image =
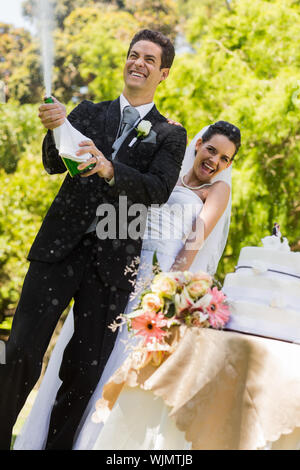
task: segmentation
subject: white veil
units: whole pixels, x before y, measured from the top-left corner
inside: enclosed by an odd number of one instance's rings
[[[231,190],[230,193],[230,197],[226,208],[213,230],[204,242],[202,247],[197,254],[190,268],[192,272],[203,270],[208,272],[212,275],[214,275],[217,269],[219,261],[225,248],[228,236],[231,214]],[[208,130],[209,126],[206,126],[195,136],[187,148],[181,169],[180,176],[184,176],[193,166],[195,158],[195,148],[197,140]],[[214,178],[212,178],[211,183],[218,181],[225,181],[232,190],[231,177],[231,171],[232,165],[220,173]]]

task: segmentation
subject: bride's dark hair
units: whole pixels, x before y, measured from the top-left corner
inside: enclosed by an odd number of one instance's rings
[[[219,121],[209,126],[209,127],[202,137],[202,142],[206,142],[211,139],[212,135],[219,134],[226,136],[235,146],[236,150],[232,159],[238,151],[241,145],[241,134],[239,128],[230,123],[226,121]]]

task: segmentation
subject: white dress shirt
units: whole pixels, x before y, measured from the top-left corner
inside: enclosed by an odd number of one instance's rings
[[[146,104],[135,107],[135,109],[139,112],[140,116],[140,119],[143,119],[150,111],[154,105],[154,101],[150,103]],[[121,116],[122,116],[125,106],[132,106],[127,100],[122,93],[120,96],[120,106]]]

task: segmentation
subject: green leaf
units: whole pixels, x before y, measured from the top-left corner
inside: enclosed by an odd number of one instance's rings
[[[165,317],[170,318],[174,317],[176,312],[175,309],[175,304],[172,302],[170,302],[168,306],[168,310],[167,313],[164,314]]]
[[[153,254],[152,263],[152,271],[154,274],[158,274],[158,273],[162,272],[160,265],[158,261],[157,255],[157,251],[155,250]]]

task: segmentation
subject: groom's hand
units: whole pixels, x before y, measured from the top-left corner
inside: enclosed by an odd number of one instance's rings
[[[57,98],[52,97],[54,103],[42,104],[39,108],[39,113],[38,115],[41,121],[45,128],[52,130],[62,125],[65,120],[66,116],[66,110],[65,106],[56,99]]]
[[[81,149],[75,153],[79,156],[88,153],[93,155],[89,160],[79,165],[78,168],[79,170],[83,170],[92,164],[96,164],[93,169],[80,175],[82,177],[87,177],[97,173],[99,177],[104,178],[108,180],[112,179],[114,175],[114,169],[112,163],[106,159],[102,152],[96,147],[92,140],[82,141],[79,145]]]

